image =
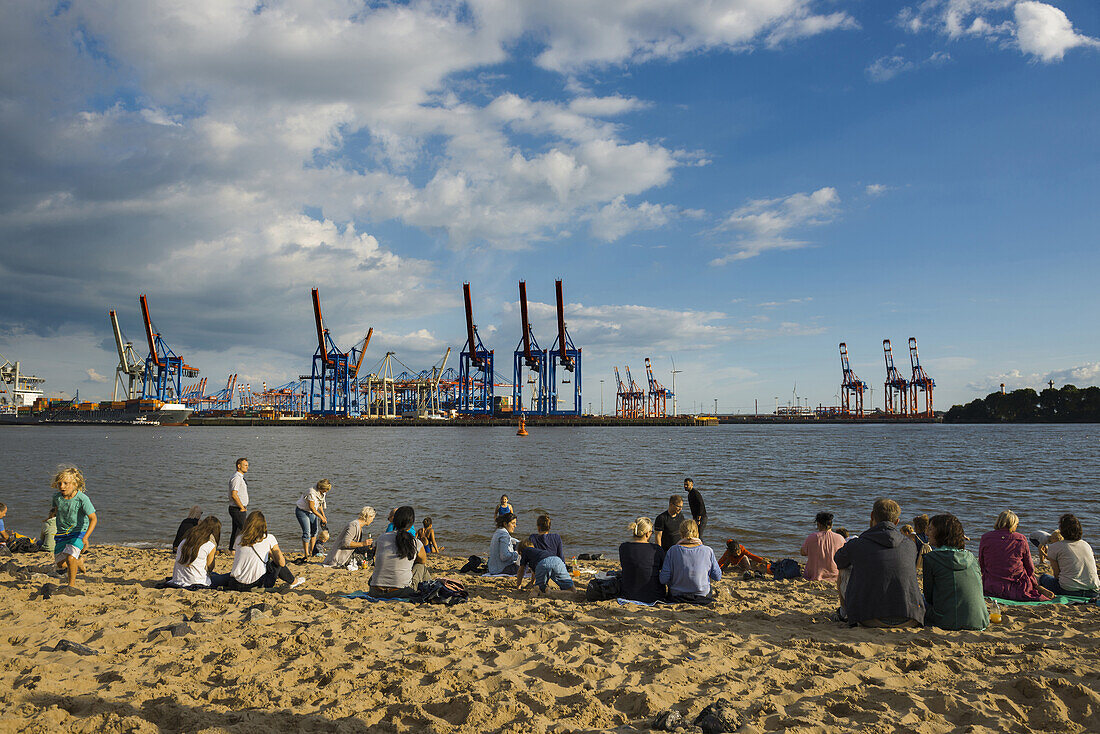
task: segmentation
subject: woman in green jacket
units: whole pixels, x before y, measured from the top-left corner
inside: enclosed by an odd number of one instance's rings
[[[960,521],[952,514],[939,514],[929,520],[929,540],[932,550],[923,556],[924,594],[927,604],[925,624],[951,630],[969,629],[982,630],[989,625],[989,616],[983,593],[982,579],[978,562],[974,555],[965,549],[965,535]]]

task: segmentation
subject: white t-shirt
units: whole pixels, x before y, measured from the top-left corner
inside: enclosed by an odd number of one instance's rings
[[[172,578],[172,585],[187,586],[196,585],[211,586],[211,579],[206,568],[207,560],[210,553],[216,549],[216,543],[211,539],[201,545],[195,558],[191,564],[185,566],[181,562],[184,543],[180,544],[177,550],[176,557]]]
[[[1072,541],[1063,540],[1050,544],[1047,549],[1048,559],[1058,564],[1059,569],[1058,582],[1066,591],[1085,590],[1100,591],[1100,580],[1098,580],[1096,564],[1093,550],[1089,544],[1082,540]]]
[[[253,584],[262,577],[266,571],[266,564],[270,556],[270,550],[278,544],[274,535],[268,534],[252,546],[240,546],[236,549],[231,574],[233,578],[243,584]]]
[[[230,481],[229,501],[233,504],[233,492],[237,491],[237,496],[241,504],[247,507],[249,500],[247,486],[242,472],[236,471]]]
[[[296,506],[306,512],[310,512],[310,502],[312,501],[315,506],[323,511],[324,507],[324,501],[323,494],[314,487],[310,487],[299,499]]]

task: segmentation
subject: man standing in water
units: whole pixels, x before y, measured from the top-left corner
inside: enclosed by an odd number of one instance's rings
[[[684,488],[688,496],[688,501],[692,517],[697,522],[699,533],[699,537],[702,538],[707,524],[707,515],[704,502],[701,493],[695,489],[691,478],[685,478],[684,483]]]
[[[236,471],[230,481],[229,499],[230,503],[228,508],[232,523],[232,527],[229,539],[229,551],[234,550],[234,544],[243,526],[247,512],[248,496],[247,486],[244,476],[249,470],[249,462],[247,458],[239,458],[236,463]]]

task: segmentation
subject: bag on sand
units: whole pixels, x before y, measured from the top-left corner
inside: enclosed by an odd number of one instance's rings
[[[617,576],[602,578],[595,578],[590,581],[586,589],[586,599],[589,601],[602,601],[617,598],[621,592],[621,579]]]
[[[465,565],[459,569],[459,573],[478,573],[486,563],[483,559],[475,555],[471,555]]]
[[[783,559],[772,564],[772,571],[775,580],[786,580],[799,578],[802,573],[801,567],[794,559]]]
[[[440,578],[422,582],[418,586],[416,593],[411,598],[414,602],[450,605],[468,601],[468,593],[462,583],[453,579]]]

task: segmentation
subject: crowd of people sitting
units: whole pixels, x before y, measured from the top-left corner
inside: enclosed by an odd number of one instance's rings
[[[709,604],[716,600],[713,585],[734,569],[747,580],[796,569],[805,580],[835,583],[839,604],[835,619],[849,624],[881,627],[932,625],[947,629],[983,629],[991,622],[986,598],[1033,603],[1062,597],[1093,599],[1100,597],[1100,586],[1092,547],[1084,541],[1081,523],[1073,514],[1063,514],[1054,533],[1020,534],[1018,516],[1009,510],[999,514],[992,530],[981,535],[976,556],[965,548],[969,540],[959,519],[950,513],[917,516],[911,524],[900,524],[900,506],[888,498],[873,502],[868,529],[857,535],[833,526],[834,514],[821,511],[800,549],[805,569],[790,559],[773,562],[729,538],[721,559],[700,539],[708,519],[701,495],[688,478],[684,483],[693,517],[684,517],[682,497],[675,494],[654,521],[642,516],[629,523],[629,538],[618,548],[617,596],[646,605],[659,602]],[[415,530],[415,510],[407,505],[390,510],[388,526],[376,541],[366,530],[377,517],[373,507],[363,507],[325,551],[327,517],[325,499],[333,484],[324,478],[304,491],[294,509],[302,531],[303,555],[298,565],[323,554],[323,566],[354,569],[374,563],[369,582],[370,595],[380,598],[411,596],[422,582],[431,580],[427,554],[441,551],[431,517]],[[167,585],[184,588],[220,588],[243,590],[272,587],[281,581],[293,588],[306,581],[289,570],[287,560],[260,510],[247,511],[247,459],[238,459],[230,485],[230,572],[214,572],[223,529],[218,518],[193,507],[175,535],[173,574]],[[567,565],[564,544],[547,513],[537,516],[536,531],[521,541],[515,537],[519,517],[505,494],[494,511],[496,529],[489,541],[487,575],[514,575],[516,587],[523,589],[528,577],[541,594],[552,584],[565,592],[577,588],[576,560]],[[49,522],[57,571],[67,576],[70,587],[85,567],[81,556],[98,521],[79,469],[67,466],[56,473]],[[15,538],[2,524],[7,509],[0,503],[0,543]],[[1050,573],[1037,574],[1033,546],[1041,563],[1049,563]]]

